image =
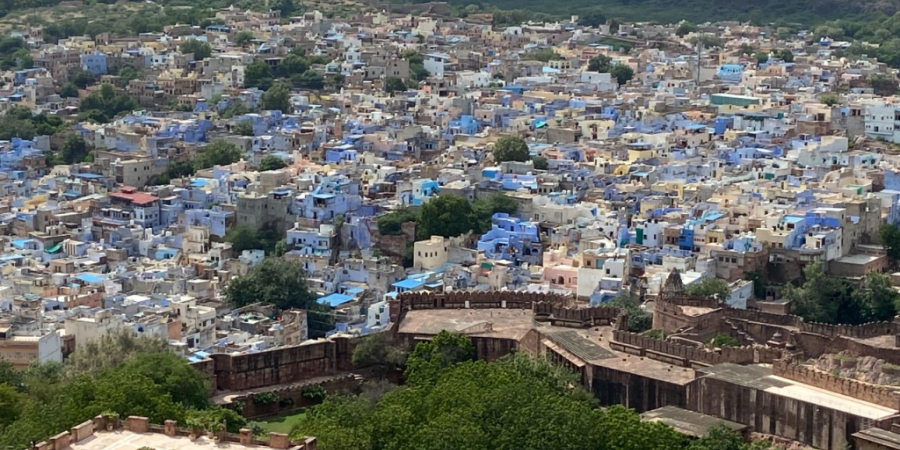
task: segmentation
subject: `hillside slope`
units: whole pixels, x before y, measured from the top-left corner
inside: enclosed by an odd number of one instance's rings
[[[841,0],[642,0],[535,0],[524,2],[517,0],[448,0],[451,5],[460,6],[475,4],[488,8],[493,7],[504,9],[520,9],[557,15],[584,14],[597,11],[608,17],[629,21],[656,21],[662,23],[674,23],[684,20],[695,22],[734,20],[764,22],[798,22],[808,25],[830,20],[858,17],[879,12],[890,15],[900,10],[900,0],[871,0],[863,1]]]

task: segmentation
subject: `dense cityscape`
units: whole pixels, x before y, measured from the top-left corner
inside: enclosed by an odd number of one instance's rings
[[[200,1],[0,0],[0,448],[20,450],[197,450],[201,445],[302,450],[592,449],[631,450],[900,449],[900,43],[889,3],[864,6],[747,5],[685,12],[642,5],[545,5],[433,3]]]

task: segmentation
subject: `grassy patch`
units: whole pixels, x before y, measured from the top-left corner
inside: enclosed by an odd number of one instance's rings
[[[267,432],[290,433],[291,429],[305,416],[305,411],[300,411],[289,414],[277,416],[257,421]]]

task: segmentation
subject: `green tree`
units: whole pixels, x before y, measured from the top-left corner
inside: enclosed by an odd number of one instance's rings
[[[122,67],[118,72],[119,81],[118,82],[119,87],[124,87],[128,85],[129,81],[142,78],[141,72],[130,63],[125,63]]]
[[[860,324],[867,321],[868,315],[858,302],[859,298],[851,294],[853,288],[848,280],[837,277],[830,277],[826,274],[822,264],[818,262],[808,265],[803,269],[804,281],[800,287],[789,285],[785,291],[785,298],[789,300],[792,312],[810,322],[829,323]]]
[[[790,49],[778,49],[773,52],[775,57],[787,63],[792,63],[794,60],[794,55]]]
[[[279,110],[285,114],[289,114],[293,112],[290,100],[291,93],[290,89],[286,84],[278,82],[273,84],[263,95],[261,99],[261,109],[266,110]]]
[[[64,375],[70,379],[85,375],[94,375],[104,370],[120,366],[126,361],[140,354],[147,355],[166,352],[167,343],[162,339],[154,337],[139,335],[129,328],[123,328],[103,335],[98,339],[82,343],[66,360],[64,368]]]
[[[882,96],[889,96],[897,93],[898,85],[896,78],[890,75],[886,75],[881,73],[871,74],[867,79],[867,83],[873,89],[875,94]]]
[[[524,56],[524,59],[545,62],[552,60],[560,60],[564,58],[561,55],[557,53],[551,48],[543,48],[529,53]]]
[[[852,295],[855,297],[855,303],[861,307],[863,314],[863,320],[867,322],[876,321],[891,321],[897,313],[897,307],[900,296],[893,288],[889,275],[873,271],[866,274],[859,289],[854,290]]]
[[[250,31],[240,31],[235,34],[234,41],[235,45],[243,47],[251,43],[255,38],[254,34]]]
[[[638,333],[649,331],[652,327],[652,315],[642,308],[639,299],[634,297],[629,291],[622,291],[619,295],[608,302],[607,306],[624,309],[627,313],[628,317],[628,321],[627,325],[628,331]]]
[[[258,264],[246,275],[231,280],[225,290],[225,297],[232,304],[239,307],[258,302],[270,303],[283,310],[293,308],[312,309],[316,306],[315,297],[306,284],[307,275],[303,269],[302,264],[296,261],[288,261],[277,258],[267,258]]]
[[[258,238],[256,229],[253,228],[245,224],[239,224],[226,230],[225,241],[232,243],[232,250],[237,253],[241,253],[245,250],[252,250],[263,249],[263,245]]]
[[[293,0],[280,0],[278,9],[280,10],[282,18],[286,18],[292,15],[296,9]]]
[[[191,162],[185,161],[170,161],[167,170],[167,175],[170,180],[179,178],[192,176],[195,172],[194,166]]]
[[[96,80],[95,76],[90,72],[80,68],[78,68],[72,73],[71,80],[73,84],[82,89],[84,89],[89,86],[93,84]]]
[[[0,386],[0,434],[11,424],[15,422],[21,413],[22,403],[22,395],[18,392],[16,388],[3,382]]]
[[[283,78],[290,78],[295,74],[301,74],[309,70],[309,63],[304,57],[294,54],[290,54],[284,58],[277,67],[275,72],[278,77]]]
[[[828,93],[824,94],[819,98],[820,102],[830,107],[835,105],[840,102],[840,97],[835,93]]]
[[[588,66],[587,70],[592,72],[607,73],[609,72],[612,66],[612,60],[607,56],[602,54],[591,58],[588,62]]]
[[[269,65],[263,62],[254,62],[245,67],[244,72],[244,87],[256,87],[264,90],[269,88],[273,83],[273,74]]]
[[[527,143],[521,138],[514,136],[501,136],[494,145],[493,154],[493,158],[496,163],[500,163],[506,161],[526,161],[530,159],[530,154]]]
[[[71,82],[66,82],[61,86],[60,95],[63,98],[77,98],[79,95],[77,86]]]
[[[597,27],[606,23],[607,17],[601,12],[596,10],[590,12],[579,15],[578,22],[579,25],[587,27]]]
[[[406,364],[406,353],[392,343],[390,333],[384,332],[371,334],[360,340],[353,351],[352,358],[353,365],[357,367],[377,366],[379,370],[382,379],[388,370],[400,368]]]
[[[537,156],[532,159],[533,167],[537,170],[548,170],[549,166],[547,158],[542,156]]]
[[[694,283],[686,287],[686,294],[691,296],[708,298],[713,299],[718,299],[718,301],[723,302],[729,298],[731,293],[728,283],[721,279],[712,277],[702,279],[699,283]]]
[[[696,25],[686,21],[682,21],[676,29],[676,35],[679,37],[684,37],[685,35],[699,31],[699,29]]]
[[[207,42],[201,41],[197,39],[190,39],[179,45],[179,50],[182,54],[186,54],[190,53],[194,55],[194,60],[201,61],[211,56],[212,52],[212,46]]]
[[[623,64],[615,64],[610,70],[611,76],[616,80],[619,85],[623,85],[633,78],[634,74],[633,70],[630,66]]]
[[[72,164],[82,162],[88,154],[86,143],[80,134],[70,134],[63,143],[60,152],[63,161],[67,164]]]
[[[259,168],[260,171],[264,171],[277,170],[286,167],[286,163],[282,158],[272,155],[267,155],[260,161]]]
[[[426,239],[432,236],[454,237],[473,231],[473,212],[472,205],[463,197],[452,195],[442,195],[430,200],[421,207],[418,222],[417,233],[420,239]]]
[[[431,385],[437,382],[442,371],[448,367],[462,362],[475,360],[475,348],[468,336],[442,331],[431,340],[419,342],[406,361],[407,367],[405,373],[408,383],[413,386],[420,385]]]
[[[195,156],[194,163],[195,170],[200,170],[210,168],[217,165],[226,165],[231,164],[240,160],[242,156],[240,149],[236,146],[223,140],[218,140],[209,144],[202,148],[200,153]]]
[[[240,120],[232,129],[232,133],[241,136],[254,136],[253,124],[253,120]]]
[[[384,80],[384,92],[389,93],[400,91],[405,91],[407,88],[407,86],[401,78],[397,77],[386,77]]]
[[[715,337],[711,339],[710,343],[716,347],[736,347],[740,345],[739,341],[726,333],[719,332],[721,333],[717,333]]]
[[[401,208],[382,215],[377,218],[377,223],[379,234],[384,235],[402,235],[402,224],[404,223],[417,221],[419,216],[415,211],[407,207]]]
[[[886,250],[887,255],[894,265],[900,260],[900,228],[897,224],[889,223],[882,226],[880,230],[880,237],[881,243]]]
[[[768,61],[769,57],[769,54],[765,52],[758,52],[753,55],[755,60],[757,60],[757,64],[764,64]]]
[[[312,70],[307,70],[306,72],[299,74],[295,74],[291,76],[291,82],[294,87],[299,89],[316,90],[320,90],[324,88],[325,82],[322,76]]]

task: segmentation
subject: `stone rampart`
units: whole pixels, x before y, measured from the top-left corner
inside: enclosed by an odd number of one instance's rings
[[[777,376],[853,398],[900,411],[900,392],[894,388],[874,385],[847,378],[841,378],[800,365],[793,364],[785,360],[778,360],[773,365],[773,374]]]
[[[641,349],[639,356],[645,356],[668,363],[678,362],[684,367],[703,365],[707,366],[724,363],[747,364],[757,362],[757,351],[752,347],[726,347],[712,351],[698,347],[693,347],[656,339],[625,331],[617,330],[613,332],[613,341],[610,345],[615,350],[634,353],[635,349]],[[766,352],[762,357],[771,358],[774,353]]]

